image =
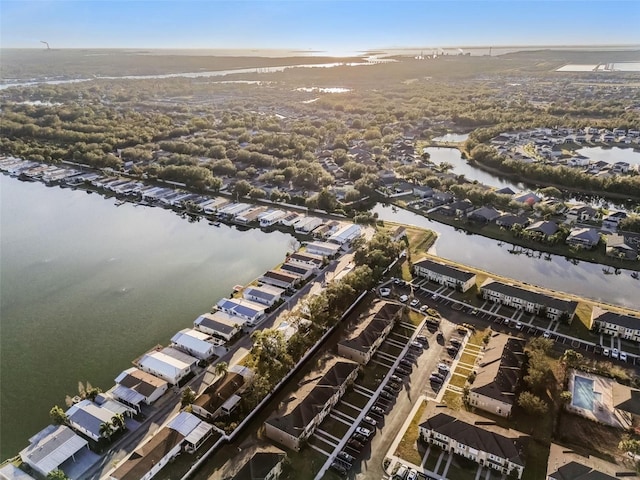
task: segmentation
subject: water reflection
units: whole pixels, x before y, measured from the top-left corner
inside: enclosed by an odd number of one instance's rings
[[[395,213],[391,207],[379,204],[372,210],[378,214],[380,219],[414,225],[429,229],[438,233],[438,240],[429,252],[445,258],[528,283],[609,303],[640,309],[640,301],[637,294],[640,288],[640,281],[631,277],[632,271],[621,269],[619,275],[605,275],[602,270],[602,265],[568,259],[562,256],[540,253],[459,230],[447,225],[441,224],[403,209],[396,209]]]

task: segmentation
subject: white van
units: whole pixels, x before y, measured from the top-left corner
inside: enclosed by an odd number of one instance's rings
[[[407,468],[405,465],[401,465],[396,472],[394,476],[395,479],[400,479],[404,480],[406,476],[407,472]]]

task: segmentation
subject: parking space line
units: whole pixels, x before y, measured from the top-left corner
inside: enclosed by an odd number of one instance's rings
[[[410,329],[413,331],[415,331],[416,327],[415,325],[409,323],[402,321],[404,322],[400,322],[399,325],[408,329]]]
[[[358,384],[353,383],[355,389],[356,386],[359,389],[363,390],[371,395],[375,394],[375,391],[369,389]]]
[[[320,429],[321,428],[316,428],[316,431],[315,429],[314,434],[317,433],[319,433],[327,437],[332,440],[339,442],[341,439],[332,435],[325,431]],[[327,443],[331,444],[331,442],[327,442],[321,438],[319,438]],[[336,444],[335,444],[334,447],[338,445]]]
[[[395,362],[397,358],[397,356],[395,357],[392,355],[385,352],[379,351],[378,352],[377,350],[376,355],[381,356],[384,360],[388,360],[392,362]]]
[[[341,400],[341,404],[342,403],[358,411],[360,411],[363,409],[359,407],[358,407],[343,400]]]
[[[390,369],[393,365],[394,364],[389,364],[381,362],[378,360],[374,358],[373,357],[370,361],[386,368]]]
[[[326,452],[318,447],[310,443],[308,443],[309,446],[315,450],[328,457],[330,457],[330,454]]]
[[[335,414],[336,411],[335,410],[330,413],[329,415],[330,417],[346,425],[352,425],[354,419],[352,419],[351,423]]]

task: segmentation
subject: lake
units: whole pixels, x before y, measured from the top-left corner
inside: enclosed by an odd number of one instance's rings
[[[468,132],[464,134],[448,133],[442,136],[434,137],[432,140],[436,142],[444,142],[461,143],[467,140],[469,136]]]
[[[480,183],[500,189],[501,188],[508,187],[517,192],[525,189],[525,186],[521,183],[510,180],[506,178],[502,178],[471,165],[464,159],[462,158],[459,150],[455,148],[429,147],[424,149],[430,156],[430,161],[436,164],[447,163],[451,164],[453,168],[451,172],[457,175],[464,175],[467,180],[472,182],[476,181]]]
[[[579,262],[576,266],[563,256],[542,254],[541,258],[537,258],[509,253],[513,245],[477,235],[468,234],[453,227],[433,221],[401,208],[394,212],[391,206],[378,204],[373,210],[381,220],[385,220],[414,225],[432,230],[438,233],[438,239],[430,252],[441,257],[535,285],[578,295],[583,297],[640,310],[640,299],[638,295],[640,288],[640,281],[630,277],[631,271],[621,269],[619,275],[604,275],[602,265],[585,262]]]
[[[626,162],[633,166],[634,165],[640,165],[640,151],[634,151],[633,148],[607,147],[586,147],[575,151],[593,161],[604,161],[611,164],[618,162]]]
[[[157,344],[167,345],[177,331],[192,325],[193,320],[230,292],[235,284],[245,284],[282,261],[295,238],[281,232],[265,233],[257,228],[241,232],[228,226],[214,227],[204,221],[192,223],[168,210],[125,204],[117,207],[114,200],[76,190],[47,187],[40,183],[28,183],[0,175],[0,283],[0,316],[1,320],[0,359],[2,370],[0,381],[0,459],[12,456],[28,445],[28,438],[49,423],[48,411],[56,404],[65,408],[65,394],[75,395],[80,380],[106,390],[113,385],[113,379],[137,357]]]

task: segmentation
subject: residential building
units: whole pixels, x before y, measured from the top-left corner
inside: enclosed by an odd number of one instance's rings
[[[193,453],[213,434],[213,426],[201,420],[190,412],[182,411],[167,423],[168,428],[176,431],[184,437],[183,446],[188,453]]]
[[[17,467],[12,463],[7,463],[0,468],[0,480],[35,480],[33,477],[24,471]]]
[[[469,220],[475,221],[483,223],[489,223],[493,222],[501,216],[502,212],[499,211],[492,207],[483,206],[470,212],[468,215]]]
[[[350,360],[352,360],[364,365],[368,363],[395,324],[401,317],[403,306],[399,304],[382,301],[377,301],[369,311],[358,318],[358,324],[354,330],[349,333],[346,339],[338,342],[338,354]]]
[[[231,407],[223,409],[224,404],[234,396],[238,395],[253,375],[251,371],[245,367],[239,367],[233,366],[212,384],[206,388],[202,394],[198,396],[192,406],[193,412],[205,418],[213,419],[222,414],[229,414],[237,404],[237,402]]]
[[[591,249],[597,246],[600,241],[600,234],[596,229],[592,228],[578,228],[571,230],[566,240],[567,244],[578,247],[587,249]]]
[[[72,431],[69,427],[61,425],[50,425],[29,439],[29,446],[20,452],[20,456],[23,462],[41,475],[46,477],[50,472],[60,469],[64,472],[66,465],[70,462],[76,462],[75,456],[82,454],[83,449],[88,448],[88,442],[83,438]]]
[[[314,241],[316,242],[311,242],[306,245],[306,252],[314,255],[318,255],[324,257],[333,257],[340,252],[340,246],[334,243],[322,242]]]
[[[332,235],[329,237],[328,242],[334,243],[341,246],[349,244],[356,238],[358,238],[362,233],[361,227],[356,224],[345,224]]]
[[[275,451],[256,451],[229,480],[277,480],[282,472],[282,467],[286,457],[285,452],[276,448]]]
[[[622,478],[629,480],[639,480],[640,476],[633,469],[628,468],[624,465],[611,463],[601,458],[591,455],[587,455],[582,451],[575,451],[569,448],[551,442],[551,444],[547,466],[547,473],[546,480],[618,480]]]
[[[493,425],[487,425],[486,419],[467,412],[458,412],[444,408],[436,408],[439,406],[430,402],[426,412],[427,420],[419,425],[419,438],[428,444],[437,446],[450,454],[456,454],[503,474],[511,475],[516,478],[521,479],[524,470],[525,464],[523,456],[524,445],[527,439],[524,435],[514,430],[506,429]]]
[[[299,263],[315,267],[319,270],[324,264],[324,256],[311,254],[305,251],[299,251],[291,254],[287,257],[287,262],[295,263]]]
[[[296,232],[301,233],[309,233],[319,226],[325,222],[322,219],[317,217],[302,217],[293,225]]]
[[[316,267],[301,264],[297,264],[292,262],[286,262],[280,266],[280,270],[291,274],[299,276],[302,281],[305,281],[314,275],[317,270]]]
[[[407,235],[405,227],[401,226],[398,226],[391,235],[392,242],[393,241],[399,241],[406,237]]]
[[[519,381],[525,356],[524,352],[525,340],[512,337],[502,334],[494,334],[485,348],[484,353],[478,366],[476,377],[469,391],[468,401],[471,406],[505,418],[510,416],[512,407],[515,401],[515,391]]]
[[[613,231],[617,231],[618,226],[621,221],[627,218],[627,213],[623,211],[613,211],[603,217],[603,222],[602,224],[603,228]]]
[[[254,286],[252,285],[247,287],[243,291],[243,298],[253,302],[256,302],[270,307],[281,300],[285,292],[283,289],[270,285]]]
[[[221,311],[217,311],[213,313],[206,313],[199,316],[194,322],[194,327],[203,333],[211,335],[215,338],[220,339],[219,343],[222,344],[231,340],[240,330],[244,321],[238,317]]]
[[[635,260],[638,256],[638,251],[629,243],[624,235],[618,234],[611,234],[605,236],[606,245],[605,250],[607,256],[628,260]]]
[[[485,281],[480,287],[480,291],[484,299],[497,303],[509,306],[516,309],[520,309],[530,313],[543,314],[548,318],[554,320],[559,320],[564,316],[570,324],[573,319],[577,305],[577,301],[566,300],[526,289],[510,284],[497,281],[489,277]]]
[[[640,317],[618,313],[602,309],[595,305],[592,310],[591,321],[591,328],[599,332],[616,337],[622,338],[636,342],[640,342]]]
[[[68,419],[69,426],[75,430],[97,442],[102,438],[101,425],[106,423],[110,423],[115,415],[113,411],[97,405],[90,400],[85,399],[71,406],[66,412]]]
[[[202,332],[194,329],[186,328],[174,334],[171,340],[173,346],[180,350],[201,360],[208,360],[214,356],[215,347],[216,345],[210,341],[212,337]]]
[[[173,348],[168,347],[158,350],[153,350],[143,355],[139,361],[137,366],[142,370],[158,377],[166,381],[172,385],[176,385],[184,378],[192,372],[198,362],[198,359]]]
[[[558,226],[555,222],[551,221],[538,221],[533,223],[529,226],[524,229],[527,232],[536,233],[546,238],[550,237],[555,234],[558,230]]]
[[[299,277],[295,275],[285,272],[281,270],[270,270],[258,278],[258,282],[270,285],[288,290],[293,290],[299,282]]]
[[[255,206],[250,209],[235,217],[235,221],[241,224],[246,225],[258,220],[260,216],[264,214],[268,207],[260,206]]]
[[[265,311],[267,307],[263,304],[250,301],[243,298],[223,298],[217,303],[217,307],[223,312],[239,317],[245,322],[251,326],[256,325],[262,320],[265,315]]]
[[[525,216],[520,216],[508,213],[505,213],[495,220],[496,225],[500,226],[507,229],[511,229],[514,225],[518,225],[527,226],[529,223],[529,219]]]
[[[149,405],[153,403],[167,391],[168,387],[168,383],[164,380],[131,366],[115,378],[116,386],[111,392],[117,399],[139,411],[141,403]]]
[[[287,213],[281,210],[273,210],[268,212],[264,216],[260,217],[260,226],[264,228],[271,226],[287,216]]]
[[[413,268],[416,275],[426,278],[437,283],[461,290],[464,293],[476,284],[476,276],[475,274],[444,263],[424,258],[414,263]]]
[[[570,223],[583,222],[592,220],[597,214],[597,210],[590,206],[586,205],[573,205],[565,214],[567,219]]]
[[[295,394],[289,398],[283,410],[275,412],[273,416],[265,422],[265,434],[271,439],[293,450],[299,451],[302,441],[310,437],[318,426],[329,413],[345,392],[347,388],[356,379],[358,372],[358,363],[336,358],[328,358],[324,363],[324,367],[320,373],[314,372],[306,377],[300,384],[301,386]],[[321,373],[322,377],[317,379]]]

